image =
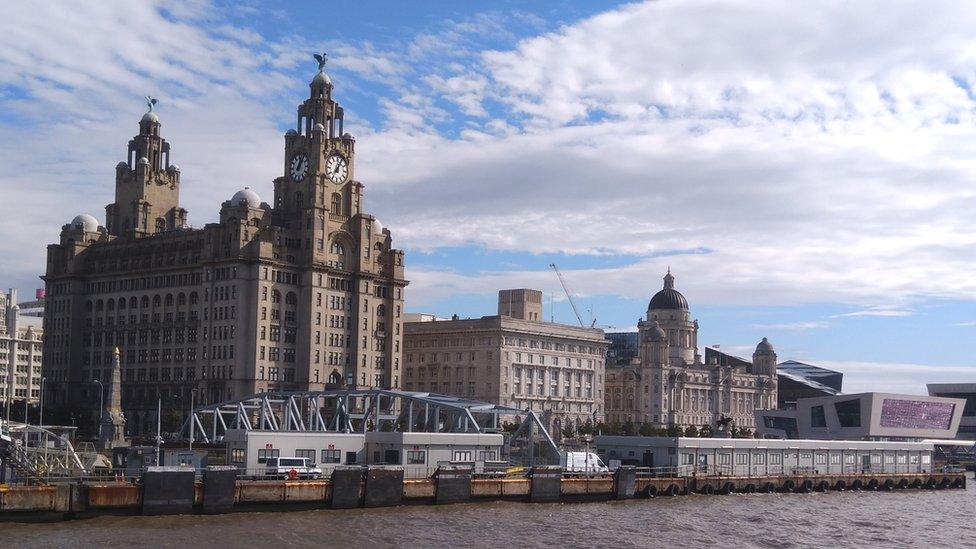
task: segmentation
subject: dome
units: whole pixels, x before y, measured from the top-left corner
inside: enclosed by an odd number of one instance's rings
[[[383,231],[384,228],[382,224],[379,220],[374,218],[373,225],[373,230],[374,234],[381,235],[382,235]]]
[[[329,76],[323,71],[319,71],[313,79],[311,83],[313,86],[320,85],[327,85],[331,86],[331,80]]]
[[[323,131],[325,130],[325,126],[324,125],[320,123],[316,123],[313,128],[313,131]]]
[[[88,232],[96,232],[99,225],[98,221],[92,216],[88,214],[79,214],[71,221],[71,229],[82,229]]]
[[[144,164],[148,165],[149,163],[148,159],[145,157],[140,157],[137,163],[140,164]]]
[[[238,205],[245,201],[249,208],[259,208],[261,204],[261,200],[258,194],[248,187],[245,188],[235,193],[231,199],[232,205]]]
[[[342,138],[348,140],[355,140],[351,133],[347,132],[343,134]]]
[[[285,134],[289,136],[296,135],[299,133],[294,129],[289,129]]]
[[[664,288],[655,294],[651,299],[648,308],[649,310],[660,309],[665,309],[688,310],[689,306],[685,297],[673,287],[674,279],[669,270],[664,279]]]
[[[159,118],[154,112],[150,111],[145,113],[141,119],[141,123],[154,123],[159,124]]]
[[[775,352],[771,343],[769,343],[768,339],[764,337],[758,345],[756,349],[755,354],[774,354]]]
[[[180,172],[181,170],[181,168],[176,164],[172,164],[169,166],[169,170],[176,172]]]
[[[667,340],[666,334],[659,324],[655,321],[651,329],[648,333],[651,342],[662,342]]]

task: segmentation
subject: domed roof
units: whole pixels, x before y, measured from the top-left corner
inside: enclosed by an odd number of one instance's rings
[[[374,219],[373,224],[373,230],[375,234],[380,235],[383,233],[384,228],[382,224],[378,219]]]
[[[331,79],[325,72],[320,70],[313,79],[311,83],[313,86],[320,85],[332,85]]]
[[[325,130],[325,126],[324,125],[320,123],[316,123],[313,128],[313,131],[323,131]]]
[[[655,321],[651,329],[648,333],[651,342],[659,342],[666,341],[667,337],[664,331],[656,321]]]
[[[258,194],[246,186],[245,188],[235,193],[231,199],[232,205],[238,205],[245,201],[250,208],[259,208],[261,204],[261,200]]]
[[[99,224],[96,218],[88,214],[82,214],[75,216],[71,223],[72,229],[82,229],[88,232],[96,232]]]
[[[678,291],[674,289],[674,278],[669,269],[664,278],[664,288],[655,294],[651,299],[648,308],[650,310],[659,309],[682,310],[688,310],[689,306],[685,297]]]
[[[145,113],[141,119],[141,123],[159,123],[159,118],[154,112],[150,111]]]
[[[145,157],[140,157],[137,162],[139,164],[149,164],[149,162],[147,158]]]
[[[757,346],[755,353],[758,354],[772,354],[775,352],[771,344],[765,336]]]
[[[176,172],[180,172],[181,170],[180,166],[176,164],[171,164],[169,167],[170,170]]]

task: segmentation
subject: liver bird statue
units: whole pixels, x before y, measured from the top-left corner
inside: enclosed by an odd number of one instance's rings
[[[148,108],[148,112],[152,112],[154,107],[157,103],[157,99],[150,96],[146,96],[146,101]]]
[[[313,58],[314,57],[318,63],[319,71],[322,72],[327,61],[327,55],[324,51],[322,54],[313,54]]]

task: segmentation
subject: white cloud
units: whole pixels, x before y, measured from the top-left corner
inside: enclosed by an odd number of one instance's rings
[[[798,321],[794,322],[769,324],[757,324],[752,326],[756,328],[774,330],[781,330],[796,331],[816,329],[823,329],[831,327],[830,323],[826,321]]]
[[[927,395],[926,383],[957,382],[962,379],[971,379],[976,373],[976,366],[960,366],[956,365],[940,366],[906,363],[889,363],[858,361],[835,361],[810,359],[803,362],[842,372],[844,376],[843,389],[845,393],[852,393],[872,391]]]
[[[876,307],[867,309],[832,315],[832,318],[868,317],[903,317],[910,316],[915,313],[911,310],[882,307]]]

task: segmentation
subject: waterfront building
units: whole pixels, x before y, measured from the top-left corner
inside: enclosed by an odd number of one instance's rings
[[[566,427],[578,428],[589,421],[594,423],[603,420],[603,393],[605,356],[608,345],[602,330],[542,321],[542,293],[536,290],[518,289],[499,291],[498,314],[474,319],[435,320],[406,323],[403,389],[410,391],[427,391],[473,398],[504,406],[535,411],[555,437]]]
[[[270,390],[311,390],[339,387],[399,387],[404,289],[403,252],[393,247],[391,232],[364,209],[363,185],[355,178],[355,139],[343,130],[344,110],[333,96],[333,83],[321,68],[310,82],[308,98],[297,107],[297,125],[285,133],[281,176],[274,180],[272,202],[264,202],[256,190],[245,186],[220,205],[219,220],[196,229],[187,225],[187,211],[180,205],[181,169],[171,161],[171,146],[162,136],[162,125],[151,100],[123,161],[116,166],[115,200],[106,207],[104,224],[84,213],[62,227],[58,243],[47,246],[45,370],[52,404],[67,405],[88,415],[97,424],[100,384],[109,379],[113,348],[121,348],[122,404],[129,434],[155,432],[157,397],[172,414],[189,408],[191,399],[201,405]]]
[[[713,428],[722,417],[731,417],[738,428],[754,428],[754,410],[761,409],[775,409],[777,405],[776,353],[765,337],[757,346],[751,362],[707,347],[704,361],[698,351],[698,321],[692,320],[688,301],[674,286],[674,277],[669,270],[664,279],[664,287],[651,298],[645,319],[638,323],[639,342],[638,355],[629,364],[608,366],[605,397],[607,422],[616,423],[633,422],[663,429],[672,424],[681,427],[709,425]]]
[[[863,393],[798,399],[794,410],[756,410],[757,434],[764,438],[839,440],[901,440],[950,439],[956,436],[967,400],[959,398],[867,392]]]
[[[782,440],[731,438],[652,437],[638,436],[598,436],[594,439],[598,455],[608,463],[660,468],[664,471],[673,471],[679,476],[704,475],[755,476],[793,474],[912,473],[932,472],[933,442],[910,441],[810,440]]]
[[[42,376],[43,346],[43,331],[42,318],[32,315],[27,315],[17,302],[17,290],[12,288],[6,293],[0,293],[0,397],[5,411],[16,402],[26,402],[31,405],[39,404]],[[31,306],[29,310],[36,311],[37,307]]]
[[[843,377],[842,373],[812,365],[790,360],[779,364],[777,368],[777,376],[778,380],[777,389],[778,409],[792,409],[796,407],[796,402],[801,398],[836,395],[841,394]]]
[[[619,366],[625,366],[630,364],[638,357],[639,339],[639,332],[607,332],[606,337],[609,342],[609,347],[607,353],[607,362],[612,365]]]
[[[956,435],[958,439],[976,440],[976,383],[932,383],[927,385],[928,395],[933,396],[960,399],[966,400]]]

